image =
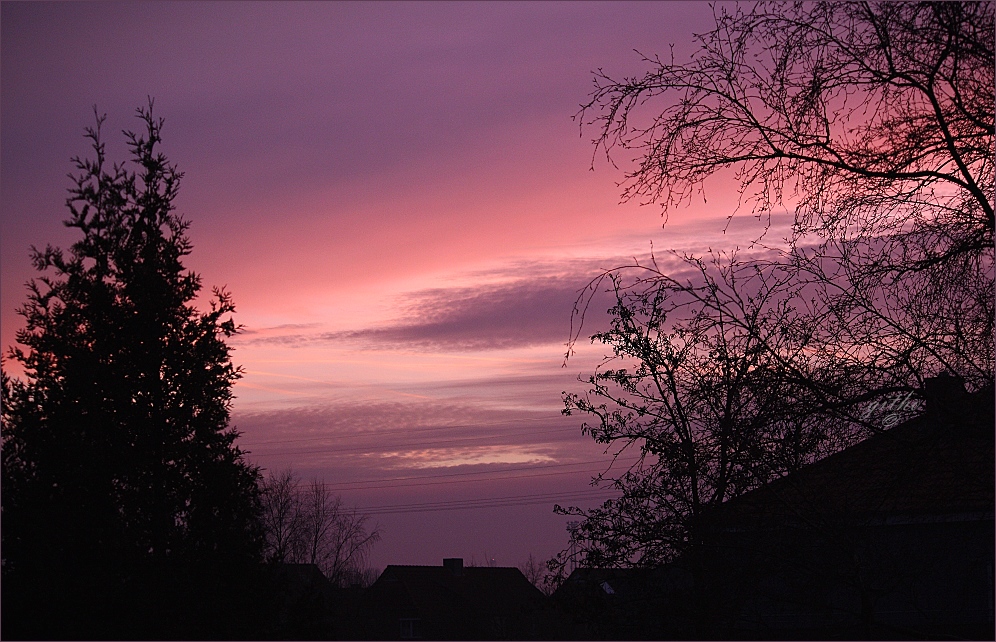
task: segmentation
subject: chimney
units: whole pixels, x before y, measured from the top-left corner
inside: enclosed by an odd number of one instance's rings
[[[945,415],[952,417],[959,415],[964,409],[964,404],[968,397],[963,378],[945,371],[934,377],[924,378],[923,389],[923,396],[926,402],[926,412],[936,415]]]
[[[463,576],[463,558],[443,558],[443,567],[447,569],[455,576]]]

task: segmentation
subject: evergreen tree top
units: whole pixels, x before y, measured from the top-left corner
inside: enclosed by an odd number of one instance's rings
[[[23,381],[4,376],[3,441],[3,546],[5,571],[63,565],[87,573],[98,567],[108,576],[131,577],[145,564],[211,564],[226,559],[259,560],[261,540],[257,468],[248,463],[235,443],[239,433],[229,426],[233,386],[242,372],[232,361],[226,339],[237,332],[231,295],[216,287],[205,312],[192,305],[202,285],[199,276],[182,265],[192,248],[186,233],[190,224],[174,210],[182,173],[158,150],[163,119],[153,117],[152,102],[136,111],[145,128],[139,133],[125,131],[132,162],[109,165],[101,137],[102,115],[86,131],[94,156],[72,159],[77,169],[67,200],[70,215],[64,223],[82,235],[66,252],[58,248],[32,249],[35,268],[45,273],[28,284],[28,298],[18,312],[27,320],[8,356],[22,365],[27,376]]]

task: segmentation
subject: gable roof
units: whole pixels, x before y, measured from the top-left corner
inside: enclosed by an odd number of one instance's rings
[[[512,614],[535,608],[543,602],[544,596],[517,568],[503,567],[466,567],[457,572],[442,566],[419,566],[389,565],[370,589],[372,596],[397,610],[408,610],[424,618],[456,618]]]
[[[759,528],[791,523],[800,526],[816,526],[828,519],[845,519],[872,522],[992,519],[994,502],[994,401],[992,388],[971,394],[951,389],[944,379],[944,389],[937,399],[928,398],[928,408],[924,414],[721,505],[702,518],[706,529],[735,530]]]

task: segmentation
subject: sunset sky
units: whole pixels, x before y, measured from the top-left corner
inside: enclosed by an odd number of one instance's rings
[[[322,478],[380,525],[382,537],[369,564],[439,564],[444,556],[514,567],[531,555],[545,560],[566,546],[565,518],[552,514],[553,503],[591,505],[610,495],[589,487],[590,477],[607,469],[610,456],[580,432],[581,417],[561,417],[562,391],[584,391],[576,377],[591,371],[606,349],[586,344],[564,365],[574,299],[598,271],[672,248],[700,252],[734,245],[751,235],[751,218],[722,231],[737,199],[733,186],[718,179],[686,208],[672,212],[664,229],[659,206],[619,202],[623,172],[592,153],[593,129],[580,130],[572,118],[592,89],[592,72],[600,67],[612,77],[641,74],[648,67],[634,51],[685,59],[695,51],[694,34],[710,29],[713,10],[705,3],[31,3],[3,2],[0,41],[2,188],[0,196],[0,336],[5,353],[22,323],[15,310],[25,299],[31,245],[68,247],[76,237],[62,225],[72,157],[89,153],[82,128],[93,124],[93,106],[108,116],[104,131],[111,160],[126,158],[121,129],[140,127],[133,111],[154,96],[156,115],[165,118],[163,149],[185,174],[177,206],[189,221],[194,250],[187,262],[207,286],[225,285],[233,295],[244,332],[231,342],[246,375],[237,385],[232,417],[251,460],[269,471],[292,467],[303,479]],[[604,321],[607,304],[598,304],[584,330],[588,336]]]

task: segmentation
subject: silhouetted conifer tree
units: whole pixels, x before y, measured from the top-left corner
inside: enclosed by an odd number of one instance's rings
[[[192,303],[201,288],[200,277],[183,266],[183,258],[191,252],[187,223],[173,208],[182,175],[157,148],[163,121],[152,117],[152,101],[137,112],[145,127],[142,133],[125,132],[135,172],[118,163],[108,167],[100,131],[104,116],[86,131],[96,158],[73,160],[78,170],[66,201],[71,213],[65,224],[82,234],[67,252],[51,247],[32,253],[37,270],[48,273],[29,283],[28,300],[19,311],[27,322],[16,338],[27,349],[12,347],[7,357],[22,364],[26,379],[3,377],[3,510],[4,637],[214,637],[225,631],[199,628],[204,621],[224,622],[233,579],[260,558],[258,470],[246,462],[235,442],[238,433],[228,427],[233,383],[240,377],[225,340],[236,332],[230,294],[216,288],[208,312],[199,312]]]

